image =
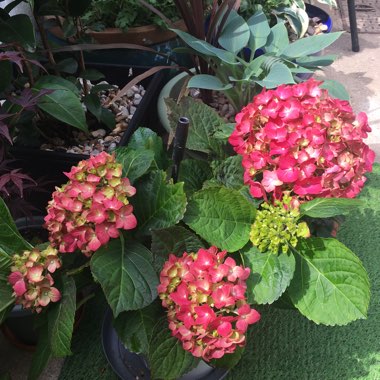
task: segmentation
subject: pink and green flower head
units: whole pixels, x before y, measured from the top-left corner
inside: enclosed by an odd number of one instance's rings
[[[247,304],[245,294],[246,286],[245,282],[250,273],[249,269],[236,264],[235,260],[227,255],[227,251],[219,251],[215,246],[208,249],[201,248],[195,253],[184,253],[181,258],[170,254],[161,271],[158,291],[163,306],[168,308],[167,317],[172,335],[176,337],[181,341],[183,348],[197,357],[201,357],[207,361],[220,358],[226,354],[234,352],[238,346],[246,345],[245,333],[249,325],[255,323],[260,319],[260,315]]]
[[[301,201],[321,197],[355,197],[364,185],[366,172],[371,171],[374,160],[374,153],[363,141],[371,130],[368,124],[367,116],[363,113],[355,114],[347,101],[332,98],[326,90],[319,88],[321,82],[311,79],[305,82],[293,85],[283,85],[274,90],[264,90],[236,116],[236,126],[229,140],[235,151],[242,156],[242,163],[245,171],[244,182],[249,185],[252,196],[256,198],[273,199],[281,199],[284,192],[290,192],[292,196],[298,196]]]
[[[16,254],[13,257],[13,263],[8,280],[13,289],[13,293],[17,304],[21,304],[22,306],[38,313],[51,302],[58,302],[62,296],[57,288],[53,287],[54,281],[50,273],[53,273],[63,265],[58,255],[58,251],[50,245],[43,250],[35,248],[30,251],[24,251],[21,256]]]
[[[53,246],[58,248],[61,253],[79,251],[89,256],[103,245],[107,244],[110,238],[115,238],[119,236],[119,230],[129,230],[136,227],[137,221],[133,213],[133,207],[129,204],[128,197],[133,196],[136,191],[128,179],[122,177],[122,166],[115,161],[115,156],[102,151],[98,156],[91,157],[87,160],[81,161],[77,166],[73,167],[69,173],[65,173],[70,180],[64,185],[53,193],[53,198],[50,202],[47,209],[48,213],[45,219],[45,225],[49,232],[49,240]]]

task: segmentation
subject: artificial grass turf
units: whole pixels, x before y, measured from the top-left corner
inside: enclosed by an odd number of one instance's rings
[[[359,197],[364,203],[363,207],[350,213],[340,227],[337,237],[360,257],[369,274],[371,285],[371,300],[367,320],[360,320],[343,327],[333,327],[319,326],[309,321],[297,311],[281,309],[270,306],[259,307],[263,319],[250,329],[250,334],[245,352],[241,361],[228,375],[229,380],[253,379],[258,380],[365,380],[380,380],[380,165],[377,164],[369,175],[366,185]],[[74,355],[66,360],[59,380],[103,379],[112,380],[118,378],[112,372],[103,355],[100,339],[100,328],[102,315],[100,303],[96,301],[86,311],[85,317],[74,340],[73,349]]]

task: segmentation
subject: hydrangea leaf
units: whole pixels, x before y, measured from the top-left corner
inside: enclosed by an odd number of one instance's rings
[[[30,249],[33,247],[25,240],[24,240],[18,231],[16,226],[12,218],[6,205],[0,196],[0,269],[7,267],[8,263],[9,263],[5,256],[8,255],[8,256],[12,255],[17,252],[22,252],[20,251]]]
[[[48,322],[49,339],[51,350],[54,356],[59,357],[63,357],[71,354],[71,349],[70,349],[76,309],[76,289],[75,282],[72,277],[66,276],[62,278],[61,285],[57,284],[57,286],[61,292],[62,297],[60,301],[49,307]]]
[[[142,309],[122,313],[114,320],[113,325],[117,332],[120,339],[131,352],[148,354],[149,348],[149,342],[151,338],[154,326],[157,322],[157,316],[161,316],[163,309],[160,302],[153,302],[152,304]]]
[[[152,265],[152,255],[150,251],[142,245],[133,241],[127,241],[123,244],[123,238],[119,239],[114,239],[106,246],[101,247],[93,256],[91,260],[91,269],[95,280],[99,282],[115,317],[124,311],[137,310],[149,305],[157,296],[157,291],[158,279],[156,274]]]
[[[216,180],[225,186],[238,189],[241,189],[244,185],[243,181],[244,171],[242,164],[242,156],[236,155],[227,158],[226,160],[222,161],[216,165],[215,164],[214,171],[214,176]]]
[[[179,173],[179,181],[184,181],[184,188],[185,192],[189,195],[202,188],[203,182],[211,178],[212,174],[211,169],[208,162],[199,160],[191,159],[187,159],[182,161],[180,166]]]
[[[244,262],[251,270],[251,274],[247,281],[247,287],[248,299],[250,303],[265,304],[271,304],[278,299],[279,299],[289,285],[293,277],[295,269],[295,259],[292,253],[274,254],[270,252],[261,253],[256,247],[252,246],[250,249],[243,252],[244,258]]]
[[[184,350],[179,340],[171,335],[168,325],[167,319],[163,317],[156,325],[153,331],[148,354],[148,360],[151,371],[152,379],[158,379],[173,380],[179,378],[197,365],[199,361],[199,359],[193,356],[191,353]]]
[[[168,98],[165,101],[169,110],[169,119],[171,124],[171,128],[175,130],[179,117],[185,115],[189,120],[190,127],[186,146],[188,149],[214,155],[218,157],[224,157],[224,144],[220,139],[215,139],[213,135],[222,128],[225,123],[223,119],[219,116],[215,110],[202,102],[191,97],[184,97],[178,105],[173,99]]]
[[[236,190],[216,186],[204,189],[195,193],[189,203],[184,220],[186,224],[209,243],[230,252],[234,252],[242,248],[248,242],[250,229],[255,217],[256,210],[250,202]]]
[[[135,150],[126,148],[122,148],[121,150],[117,150],[117,161],[122,164],[123,170],[123,176],[128,177],[132,184],[137,179],[144,175],[148,170],[151,166],[154,160],[154,152],[150,150],[144,149]]]
[[[152,252],[156,255],[167,257],[171,253],[175,255],[180,256],[185,252],[195,252],[204,246],[201,240],[194,233],[183,227],[179,226],[174,226],[164,229],[156,230],[152,232]]]
[[[301,204],[300,209],[301,215],[304,215],[315,218],[327,218],[336,216],[340,215],[344,215],[348,213],[352,210],[363,205],[362,201],[358,199],[342,198],[317,198],[307,202]]]
[[[138,235],[149,235],[152,230],[164,228],[174,225],[182,219],[186,208],[186,195],[183,188],[184,184],[180,183],[174,184],[166,180],[166,173],[159,171],[153,171],[140,179],[135,185],[137,190],[135,195],[131,200],[138,223]]]
[[[335,239],[311,238],[305,240],[301,240],[294,251],[296,259],[296,270],[292,281],[288,289],[288,293],[293,303],[298,310],[309,319],[318,324],[331,325],[345,325],[355,320],[366,318],[370,296],[370,287],[367,273],[358,257],[344,245]]]
[[[164,149],[163,143],[161,138],[154,132],[150,128],[139,127],[133,134],[129,142],[127,148],[139,151],[139,150],[144,149],[154,152],[154,161],[152,167],[160,169],[166,169],[168,163],[167,154]],[[125,149],[124,147],[120,149]]]

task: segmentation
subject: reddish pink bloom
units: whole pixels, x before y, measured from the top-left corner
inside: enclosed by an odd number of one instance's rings
[[[285,192],[299,197],[301,202],[318,197],[354,197],[359,193],[365,182],[364,174],[372,169],[375,154],[363,141],[371,130],[365,113],[354,114],[348,102],[329,97],[327,90],[319,88],[320,82],[311,79],[305,82],[294,85],[283,85],[274,90],[264,90],[236,116],[236,126],[229,140],[235,151],[243,157],[244,183],[249,185],[251,196],[268,200],[281,199]],[[333,172],[328,170],[338,165],[341,170]]]
[[[67,184],[58,189],[53,193],[53,197],[48,206],[48,214],[45,218],[46,226],[49,232],[49,240],[55,246],[59,247],[60,252],[73,252],[78,249],[88,256],[102,245],[107,244],[110,238],[115,238],[119,236],[119,229],[129,230],[136,227],[137,221],[134,215],[132,206],[128,204],[127,197],[133,195],[136,191],[127,178],[121,178],[123,168],[115,160],[115,156],[102,152],[100,155],[80,162],[77,166],[72,168],[70,172],[66,174],[70,180]]]
[[[181,257],[177,257],[171,254],[165,263],[160,275],[159,295],[162,301],[162,305],[168,309],[167,315],[172,335],[178,338],[182,343],[183,348],[197,357],[201,357],[207,361],[234,352],[236,347],[245,345],[245,332],[248,325],[257,321],[258,312],[256,317],[246,302],[245,294],[246,286],[245,281],[249,275],[250,270],[237,265],[234,259],[226,256],[226,251],[219,252],[215,246],[208,249],[200,249],[197,253],[185,254]],[[248,306],[248,310],[242,306]]]

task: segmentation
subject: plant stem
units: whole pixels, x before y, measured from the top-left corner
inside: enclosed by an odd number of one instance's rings
[[[77,310],[84,304],[89,300],[95,297],[95,293],[92,293],[88,295],[82,299],[77,303],[76,310]]]
[[[84,269],[90,266],[90,261],[87,262],[81,266],[72,270],[66,272],[66,275],[69,276],[75,275],[81,273],[83,270]]]
[[[34,18],[40,34],[42,43],[47,53],[47,55],[49,62],[53,67],[54,73],[59,76],[59,73],[56,68],[56,63],[48,41],[46,33],[39,16],[34,12]]]

